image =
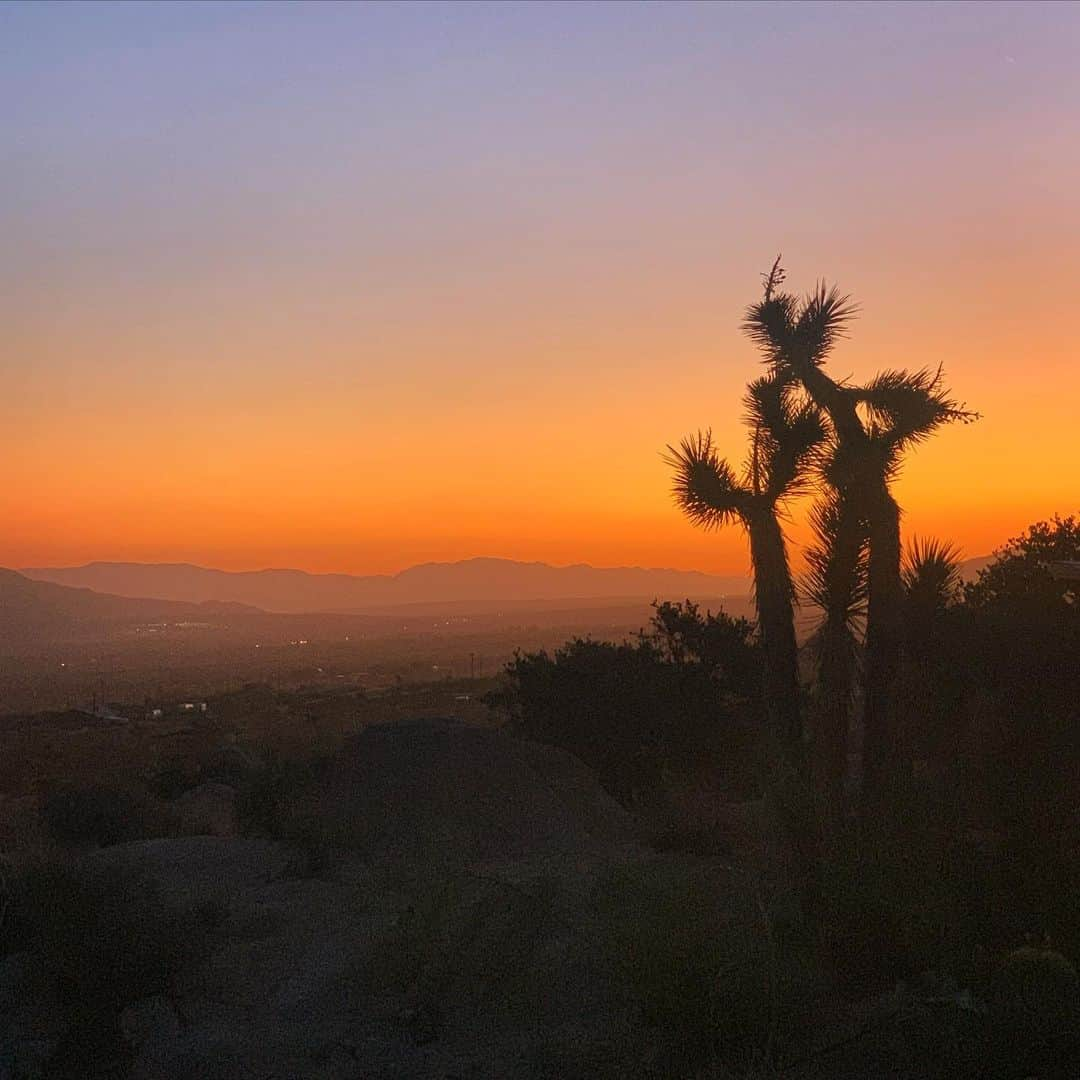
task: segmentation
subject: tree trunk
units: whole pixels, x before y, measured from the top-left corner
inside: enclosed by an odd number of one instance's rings
[[[841,506],[841,517],[829,556],[827,608],[821,634],[818,680],[818,698],[814,718],[812,764],[815,783],[826,819],[832,824],[838,823],[843,816],[847,770],[848,736],[852,704],[855,669],[854,641],[849,621],[852,592],[856,585],[864,537],[864,525],[855,508],[844,499]]]
[[[819,923],[822,911],[821,860],[821,837],[805,764],[797,646],[794,628],[793,589],[783,535],[773,507],[769,505],[760,508],[749,527],[758,617],[765,662],[764,697],[767,742],[771,764],[764,793],[770,829],[789,846],[796,880],[795,884],[805,916],[812,925]]]
[[[801,754],[802,732],[797,648],[794,627],[793,588],[782,531],[773,508],[769,506],[758,511],[749,528],[759,626],[763,645],[765,669],[764,689],[766,717],[772,737],[777,741],[778,747],[796,763]]]
[[[897,690],[903,632],[903,590],[900,572],[901,554],[899,508],[883,482],[869,502],[869,533],[870,537],[868,618],[866,644],[866,694],[864,728],[862,808],[866,825],[884,825],[888,790],[899,780],[897,773],[900,763],[897,722]]]

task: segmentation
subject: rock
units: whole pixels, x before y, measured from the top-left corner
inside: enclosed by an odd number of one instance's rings
[[[170,998],[144,997],[125,1008],[120,1021],[135,1080],[292,1077],[444,1080],[449,1075],[534,1080],[540,1077],[627,1076],[655,1037],[640,1027],[640,1007],[628,993],[623,970],[597,926],[596,896],[633,906],[639,876],[648,883],[665,863],[637,847],[633,820],[605,793],[591,772],[569,754],[493,731],[438,721],[421,721],[363,731],[346,747],[313,808],[314,819],[346,847],[326,878],[288,876],[289,852],[269,841],[205,835],[131,843],[97,851],[79,861],[86,872],[136,872],[157,881],[163,898],[181,908],[227,897],[229,915],[215,931],[209,953],[170,985]],[[647,863],[625,889],[608,888],[611,870],[642,859]],[[716,869],[726,890],[729,873]]]
[[[60,1039],[56,1038],[36,1038],[28,1037],[17,1042],[11,1047],[8,1055],[11,1063],[11,1076],[19,1080],[44,1076],[48,1064],[53,1057]]]
[[[238,834],[237,798],[236,791],[232,786],[218,782],[208,782],[186,792],[177,798],[174,803],[183,831],[193,834],[223,837],[232,837]]]
[[[156,882],[170,902],[180,907],[223,900],[280,877],[288,864],[289,855],[276,844],[266,840],[196,836],[151,840],[119,845],[93,852],[83,858],[79,864],[89,872],[113,870],[147,876]]]
[[[259,755],[248,749],[234,745],[225,745],[217,748],[203,764],[200,774],[208,779],[236,786],[242,785],[245,779],[264,767],[265,763]]]
[[[22,987],[29,969],[30,959],[29,953],[12,953],[0,960],[0,1012],[5,1012],[19,1005]]]
[[[991,988],[991,1015],[994,1024],[1016,1032],[1033,1033],[1043,1039],[1080,1030],[1080,979],[1075,968],[1064,956],[1050,949],[1023,947],[1010,952],[995,971]]]
[[[130,1005],[122,1011],[119,1021],[121,1032],[135,1050],[159,1052],[176,1040],[180,1032],[180,1023],[178,1015],[170,1002],[162,996],[155,996]]]
[[[333,831],[372,860],[447,866],[542,857],[566,857],[635,842],[635,828],[629,814],[603,790],[592,771],[563,750],[519,739],[499,731],[450,721],[426,719],[369,727],[353,738],[341,753],[319,816],[333,823]]]

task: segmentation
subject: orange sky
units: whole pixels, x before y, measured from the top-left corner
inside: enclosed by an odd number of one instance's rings
[[[884,366],[946,365],[950,385],[984,419],[946,432],[913,455],[898,486],[909,532],[940,534],[981,555],[1038,518],[1080,510],[1076,424],[1080,369],[1073,333],[1080,246],[1080,7],[1004,5],[982,8],[907,5],[827,6],[237,7],[87,6],[95,17],[14,5],[1,13],[0,37],[15,50],[0,67],[0,91],[22,108],[5,140],[0,189],[3,355],[0,566],[54,565],[113,559],[376,572],[481,554],[558,562],[663,565],[740,573],[748,560],[738,531],[706,536],[682,521],[669,503],[662,446],[703,425],[741,458],[740,395],[757,362],[737,323],[775,251],[783,250],[795,288],[824,275],[856,295],[864,311],[834,362],[837,373],[863,377]]]

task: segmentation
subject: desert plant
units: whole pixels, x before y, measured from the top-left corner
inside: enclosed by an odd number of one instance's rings
[[[856,534],[864,531],[868,544],[865,698],[864,807],[869,818],[881,818],[881,799],[895,768],[896,690],[903,636],[903,595],[901,573],[900,509],[890,489],[906,453],[947,423],[972,421],[978,417],[951,398],[944,385],[942,370],[883,371],[861,387],[834,380],[823,367],[834,345],[845,333],[857,310],[848,297],[823,283],[803,299],[779,288],[785,277],[778,258],[767,276],[763,299],[748,309],[744,325],[749,335],[760,345],[773,376],[796,380],[829,420],[830,445],[823,457],[822,475],[842,516],[839,531],[847,548],[854,549]],[[825,628],[830,635],[846,636],[843,610],[826,619]],[[852,590],[839,590],[832,599],[846,609]],[[838,639],[834,650],[838,656],[847,645]]]
[[[151,996],[171,993],[211,952],[228,910],[221,904],[208,901],[191,908],[178,908],[169,903],[151,878],[109,867],[71,866],[61,862],[43,861],[24,864],[7,875],[4,918],[0,926],[0,954],[16,951],[26,954],[20,992],[37,1001],[50,1002],[66,1030],[45,1066],[44,1077],[120,1077],[128,1075],[131,1050],[119,1032],[119,1015],[125,1006]]]
[[[144,808],[134,796],[125,791],[103,785],[75,786],[60,787],[45,795],[39,806],[39,814],[49,836],[54,842],[64,847],[107,846],[144,838],[147,832]]]
[[[866,556],[867,536],[861,518],[845,495],[834,491],[821,498],[811,510],[810,519],[815,539],[806,551],[806,569],[799,584],[803,600],[824,612],[823,621],[813,638],[818,670],[811,735],[812,768],[820,806],[832,832],[837,827],[844,807],[847,766],[847,735],[854,699],[859,657],[859,640],[866,613]]]
[[[993,1076],[1034,1075],[1056,1077],[1075,1075],[1076,1054],[1080,1049],[1080,982],[1075,967],[1060,953],[1045,947],[1024,946],[1007,953],[994,972],[989,1002],[990,1038],[987,1074]]]
[[[789,946],[778,932],[756,881],[700,860],[667,856],[613,870],[599,879],[593,890],[593,912],[600,936],[639,1005],[643,1023],[664,1035],[681,1068],[677,1075],[691,1075],[710,1061],[746,1066],[749,1061],[765,1066],[780,1060],[800,1033],[810,1000],[819,988],[813,966],[800,951]]]
[[[612,644],[577,638],[552,653],[519,654],[507,667],[505,691],[489,700],[511,714],[513,729],[532,739],[567,749],[593,769],[609,792],[628,805],[661,796],[665,767],[690,755],[708,755],[737,789],[752,785],[757,704],[736,696],[723,697],[709,671],[702,666],[667,662],[650,642]]]
[[[115,1007],[167,990],[175,980],[208,952],[215,928],[224,914],[212,904],[181,911],[169,904],[151,878],[110,868],[70,867],[60,862],[31,862],[19,868],[8,887],[8,907],[3,927],[5,952],[16,947],[35,956],[31,977],[58,994],[67,1009]]]
[[[906,598],[905,619],[908,625],[908,650],[919,640],[926,638],[933,630],[933,624],[947,608],[958,600],[962,585],[960,570],[960,552],[953,544],[933,539],[915,537],[905,552],[902,564],[902,582]]]
[[[746,421],[751,433],[751,446],[742,476],[715,451],[710,431],[683,439],[678,448],[669,446],[666,460],[674,471],[673,494],[677,504],[694,524],[709,530],[738,522],[749,538],[757,611],[765,664],[764,701],[770,736],[793,769],[801,756],[802,731],[801,700],[793,610],[793,584],[780,517],[783,501],[806,490],[809,461],[826,436],[818,410],[797,396],[792,379],[780,373],[752,382],[745,397]]]

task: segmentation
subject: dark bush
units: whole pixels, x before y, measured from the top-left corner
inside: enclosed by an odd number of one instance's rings
[[[301,792],[310,786],[313,778],[311,768],[304,763],[270,754],[262,767],[252,773],[239,793],[238,811],[244,831],[263,834],[275,839],[281,838],[287,826],[289,806]]]
[[[93,845],[108,846],[140,838],[145,835],[146,819],[144,807],[130,793],[101,785],[84,787],[64,787],[49,793],[42,801],[39,808],[40,817],[50,838],[61,846],[78,847]]]
[[[171,800],[199,785],[199,770],[180,757],[174,757],[164,762],[153,772],[148,781],[148,789],[160,799]]]
[[[728,868],[687,858],[666,856],[654,862],[618,869],[599,881],[593,894],[599,938],[629,982],[628,988],[639,1005],[642,1022],[665,1037],[674,1058],[672,1075],[695,1075],[709,1061],[736,1065],[782,1057],[805,1035],[805,1019],[824,984],[805,952],[784,940],[754,884]]]
[[[990,1050],[987,1072],[993,1076],[1031,1075],[1060,1076],[1072,1075],[1080,1048],[1080,980],[1073,965],[1052,949],[1026,946],[1007,953],[994,972],[990,988]]]
[[[619,644],[576,638],[554,652],[518,653],[507,667],[505,690],[488,696],[488,703],[508,714],[513,728],[528,738],[565,748],[593,768],[610,792],[628,804],[661,787],[664,770],[697,767],[707,760],[739,796],[757,794],[757,743],[760,689],[760,661],[751,623],[723,615],[701,614],[696,604],[657,604],[651,628],[632,641]]]
[[[177,978],[208,954],[214,929],[221,919],[220,906],[204,904],[190,910],[178,910],[166,902],[153,880],[108,868],[74,869],[55,862],[31,863],[13,875],[7,886],[7,909],[0,931],[0,947],[4,952],[27,951],[36,959],[30,969],[42,992],[57,993],[63,1006],[71,1011],[114,1010],[141,998],[166,992]]]
[[[7,870],[0,891],[0,956],[17,951],[28,955],[21,993],[34,1000],[50,1002],[65,1023],[65,1032],[41,1075],[66,1080],[128,1076],[131,1053],[119,1030],[119,1015],[127,1005],[153,995],[171,993],[210,953],[227,912],[222,904],[206,903],[181,911],[167,903],[152,879],[110,868],[77,868],[54,862],[36,862]]]

